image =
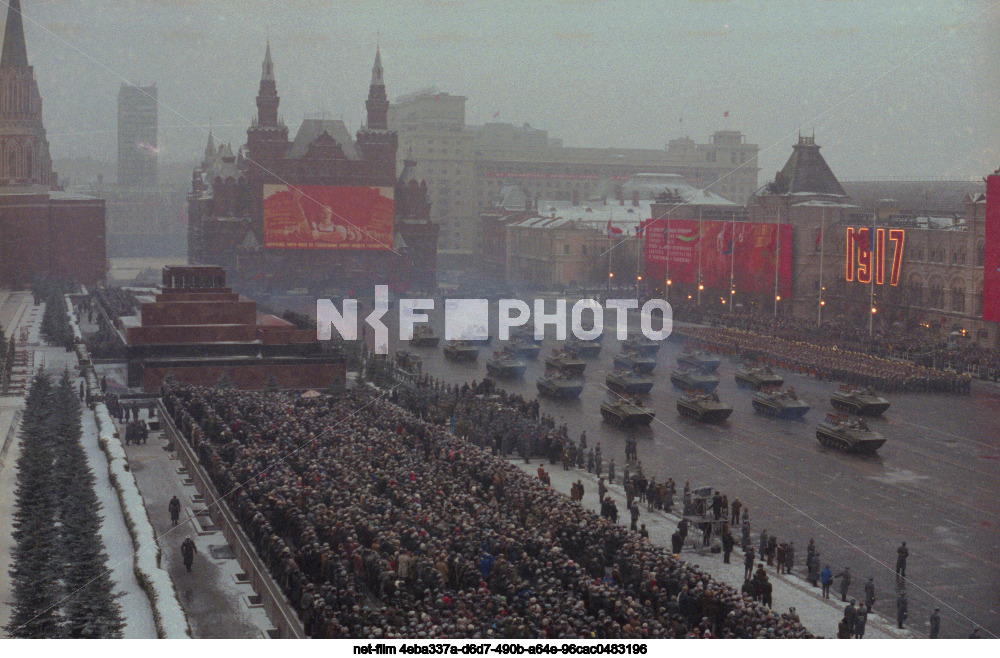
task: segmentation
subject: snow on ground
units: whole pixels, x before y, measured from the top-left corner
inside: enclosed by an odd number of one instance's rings
[[[125,593],[119,600],[126,623],[124,638],[156,638],[157,634],[153,611],[148,597],[136,580],[133,562],[133,546],[116,491],[109,477],[108,461],[98,444],[98,429],[93,412],[85,409],[83,415],[83,443],[89,464],[96,478],[95,491],[102,505],[102,517],[101,534],[109,559],[108,565],[112,572],[112,577],[116,584],[116,591]]]
[[[798,574],[779,576],[774,568],[768,568],[768,575],[773,587],[773,599],[775,610],[785,612],[794,605],[804,626],[815,635],[835,639],[845,605],[833,591],[829,600],[821,598],[819,588],[814,588]],[[722,553],[700,553],[691,547],[700,543],[701,533],[693,528],[689,533],[681,558],[697,566],[704,572],[738,590],[742,587],[744,574],[743,553],[738,549],[733,552],[730,565],[723,563]],[[597,495],[598,481],[596,476],[581,469],[574,468],[564,471],[561,464],[550,465],[547,461],[535,458],[530,465],[518,458],[510,461],[531,477],[537,477],[538,464],[542,463],[549,474],[553,489],[565,495],[569,495],[571,485],[578,479],[584,483],[585,494],[581,504],[599,515],[600,506]],[[645,504],[640,503],[639,525],[645,523],[652,543],[669,548],[671,536],[680,520],[679,516],[662,512],[647,512]],[[898,630],[893,621],[885,619],[873,611],[868,617],[865,639],[906,638],[914,637],[910,630]],[[608,495],[617,501],[620,522],[627,525],[630,521],[624,489],[619,480],[608,488]],[[795,568],[799,572],[804,570],[804,549]]]

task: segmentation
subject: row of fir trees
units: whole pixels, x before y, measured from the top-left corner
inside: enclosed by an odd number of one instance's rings
[[[82,443],[81,408],[67,371],[55,386],[43,370],[33,380],[26,398],[21,427],[21,449],[17,464],[11,577],[13,593],[13,610],[5,632],[13,638],[120,638],[124,627],[121,607],[108,568],[108,560],[100,534],[100,503],[94,491],[95,478],[88,464]]]

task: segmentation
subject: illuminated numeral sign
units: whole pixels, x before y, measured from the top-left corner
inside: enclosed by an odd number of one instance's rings
[[[869,284],[873,282],[878,285],[884,285],[886,281],[885,273],[886,267],[886,241],[892,243],[892,256],[888,283],[892,286],[898,285],[905,239],[905,230],[876,228],[874,243],[871,238],[872,229],[848,227],[846,231],[846,250],[845,273],[846,280]]]

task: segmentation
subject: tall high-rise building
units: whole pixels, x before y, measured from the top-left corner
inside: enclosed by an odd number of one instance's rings
[[[118,185],[137,187],[154,186],[157,181],[157,90],[155,83],[149,87],[139,87],[122,83],[118,97]]]

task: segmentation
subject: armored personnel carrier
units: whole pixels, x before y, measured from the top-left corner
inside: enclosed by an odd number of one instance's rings
[[[541,343],[543,339],[536,339],[533,328],[530,326],[519,326],[511,329],[509,334],[512,341],[519,341],[533,343]]]
[[[694,369],[679,369],[673,371],[670,376],[671,382],[675,387],[687,390],[700,390],[709,393],[715,390],[719,383],[718,377],[713,374],[707,373]]]
[[[525,359],[536,360],[541,349],[539,345],[532,342],[519,339],[515,339],[506,347],[511,350],[518,356]]]
[[[551,355],[545,357],[545,365],[556,370],[568,376],[581,376],[586,368],[587,362],[580,358],[573,349],[567,348],[563,349],[554,349]]]
[[[721,362],[721,359],[709,353],[702,351],[693,351],[684,353],[677,358],[677,364],[682,367],[700,370],[707,373],[711,373],[716,371]]]
[[[512,350],[506,348],[498,352],[494,352],[492,357],[488,359],[486,365],[488,374],[498,379],[522,377],[526,368],[526,363],[518,358]]]
[[[565,399],[573,399],[578,398],[583,389],[583,381],[579,379],[571,379],[557,373],[546,373],[546,375],[539,377],[536,381],[536,385],[539,393],[551,397]]]
[[[643,406],[641,400],[632,401],[622,398],[611,401],[603,401],[600,406],[601,415],[605,421],[625,427],[649,426],[656,414],[649,408]]]
[[[744,365],[735,374],[735,380],[738,386],[742,388],[751,388],[755,390],[760,390],[764,388],[780,388],[784,383],[784,379],[780,376],[774,373],[769,366],[754,366]]]
[[[752,403],[755,410],[771,417],[782,419],[797,419],[805,415],[812,408],[797,396],[793,389],[782,391],[775,389],[767,389],[754,393]]]
[[[628,369],[649,375],[655,368],[658,362],[651,357],[644,356],[632,350],[625,348],[622,353],[614,357],[614,367]]]
[[[816,436],[822,445],[838,449],[847,452],[874,455],[886,440],[880,433],[870,430],[863,420],[852,421],[846,414],[827,414],[826,419],[818,424],[816,430]]]
[[[597,341],[583,341],[573,337],[566,341],[565,348],[572,351],[578,356],[584,358],[592,358],[597,356],[601,349],[601,343]]]
[[[682,415],[690,417],[700,422],[713,423],[719,423],[725,421],[733,412],[732,408],[720,402],[716,393],[701,393],[692,391],[685,394],[677,400],[677,410]]]
[[[644,356],[652,357],[657,353],[660,347],[660,342],[649,339],[641,335],[630,335],[623,343],[623,348],[629,348]]]
[[[644,395],[649,393],[653,387],[654,381],[652,377],[644,374],[633,371],[620,370],[615,372],[609,373],[606,377],[606,385],[613,392],[620,395]]]
[[[478,354],[478,348],[469,342],[462,340],[448,341],[443,349],[445,357],[457,361],[476,361]]]
[[[418,373],[422,371],[422,361],[420,357],[406,350],[399,349],[394,354],[396,367],[405,372],[413,374]]]
[[[413,336],[409,341],[412,346],[417,347],[435,347],[439,344],[440,338],[429,325],[420,325],[414,328]]]
[[[879,416],[889,408],[890,404],[886,399],[879,396],[870,388],[858,388],[843,384],[831,397],[831,404],[836,410],[861,416]]]

